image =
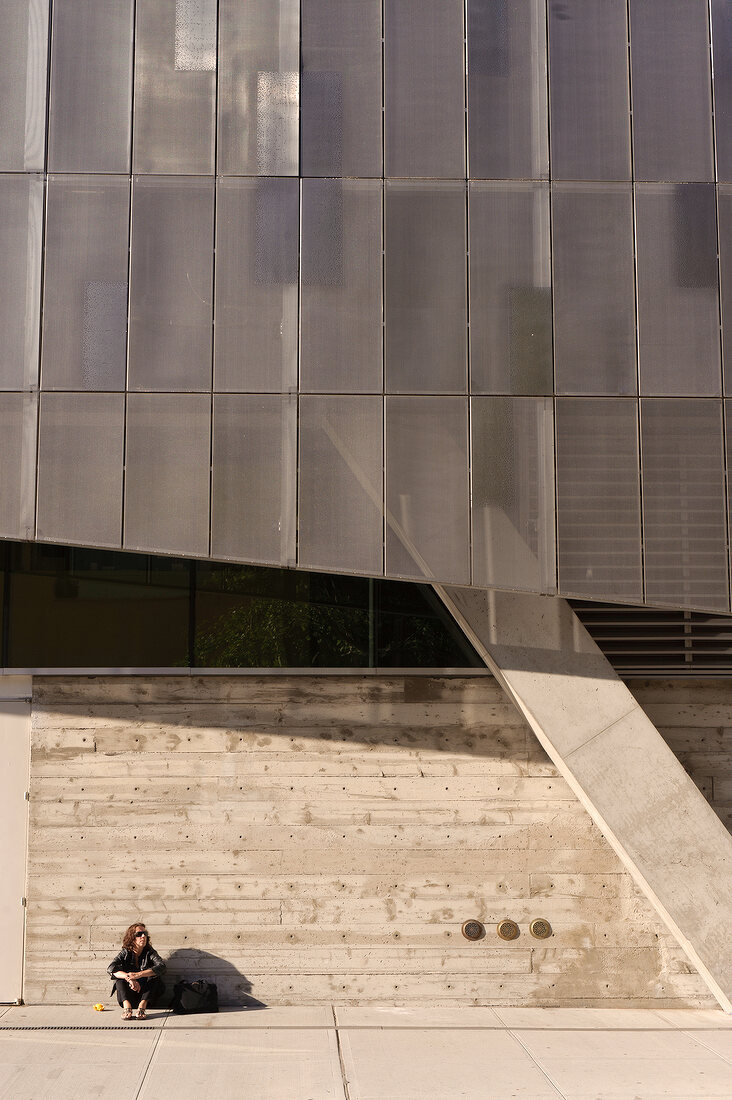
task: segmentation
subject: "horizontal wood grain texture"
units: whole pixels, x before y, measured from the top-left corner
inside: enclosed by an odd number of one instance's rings
[[[487,673],[468,677],[390,675],[386,673],[375,676],[333,675],[271,676],[119,676],[35,677],[34,696],[39,705],[50,703],[151,702],[157,705],[187,701],[199,703],[211,700],[216,703],[235,702],[296,703],[304,701],[363,702],[409,702],[470,701],[505,703],[505,697],[495,679]]]
[[[30,1002],[78,1003],[107,998],[106,968],[128,923],[143,918],[170,966],[170,976],[212,975],[226,1001],[250,996],[268,1003],[387,1003],[711,1005],[703,984],[538,744],[527,725],[491,677],[258,676],[40,677],[34,680],[25,998]],[[495,927],[506,916],[518,921],[521,935],[513,943],[500,940]],[[532,938],[528,924],[537,916],[551,921],[554,935],[546,942]],[[486,936],[472,944],[460,932],[468,918],[485,922]]]

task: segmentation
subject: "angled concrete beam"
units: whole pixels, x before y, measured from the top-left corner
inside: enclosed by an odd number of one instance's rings
[[[528,722],[552,760],[726,1011],[732,1013],[732,837],[566,602],[560,598],[436,585],[439,596]]]

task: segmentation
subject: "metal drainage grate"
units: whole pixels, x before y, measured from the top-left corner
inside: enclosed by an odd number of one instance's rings
[[[96,1031],[122,1030],[127,1031],[134,1031],[138,1030],[140,1026],[145,1027],[152,1026],[142,1021],[135,1021],[135,1025],[132,1026],[120,1024],[121,1025],[4,1025],[0,1024],[0,1031],[56,1031],[60,1030],[87,1031],[91,1030]]]

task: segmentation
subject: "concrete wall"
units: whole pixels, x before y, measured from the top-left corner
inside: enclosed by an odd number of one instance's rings
[[[649,716],[727,828],[732,831],[732,680],[689,679],[685,680],[628,680],[628,687]]]
[[[693,1005],[713,1003],[702,983],[544,754],[533,735],[491,677],[319,676],[34,679],[31,804],[25,993],[27,1002],[89,1002],[107,994],[104,970],[127,923],[146,919],[154,942],[181,973],[213,975],[229,997],[247,992],[267,1003],[473,1003],[551,1005]],[[487,937],[472,945],[461,936],[461,923],[472,917],[487,923]],[[522,935],[512,944],[499,940],[494,924],[506,916],[518,920]],[[532,939],[527,926],[535,916],[549,919],[555,934],[547,941]]]

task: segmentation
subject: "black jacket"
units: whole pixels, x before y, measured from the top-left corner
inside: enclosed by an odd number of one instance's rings
[[[132,949],[122,948],[107,968],[107,972],[114,982],[114,975],[115,971],[138,972],[153,969],[156,978],[160,978],[166,969],[166,964],[152,946],[147,945],[137,960]]]

